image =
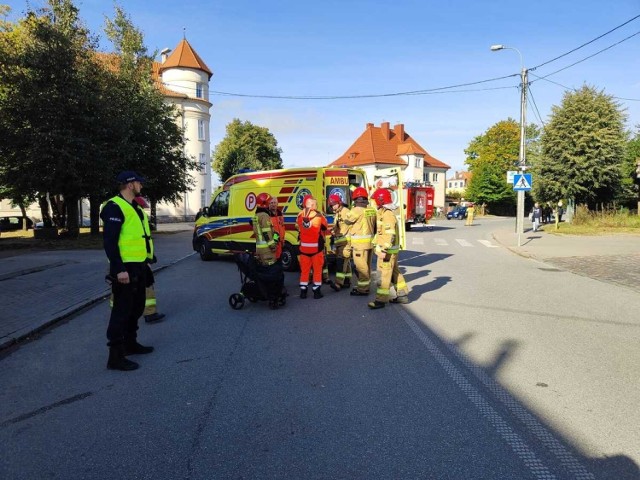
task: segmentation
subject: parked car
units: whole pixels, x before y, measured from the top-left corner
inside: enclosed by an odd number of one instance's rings
[[[31,229],[34,225],[32,220],[28,217],[16,216],[5,216],[0,218],[0,231],[14,231],[23,229],[23,222],[26,220],[27,229]]]
[[[446,218],[447,216],[447,220],[455,219],[459,219],[461,220],[467,217],[467,207],[465,206],[460,206],[447,213]]]

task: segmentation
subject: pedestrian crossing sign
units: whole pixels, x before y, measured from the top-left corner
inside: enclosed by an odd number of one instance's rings
[[[513,191],[530,191],[532,187],[531,188],[532,182],[532,174],[515,174],[513,181]]]

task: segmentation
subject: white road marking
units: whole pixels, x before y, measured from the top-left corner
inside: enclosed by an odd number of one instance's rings
[[[489,240],[478,240],[478,242],[489,248],[499,248],[498,245],[496,245],[492,244]]]
[[[456,239],[456,242],[460,244],[463,247],[473,247],[474,245],[464,239]]]
[[[414,237],[412,240],[412,244],[417,245],[424,245],[424,239],[419,237]]]
[[[448,244],[448,243],[445,239],[439,238],[435,238],[434,241],[437,244],[435,245],[443,246],[447,246]]]

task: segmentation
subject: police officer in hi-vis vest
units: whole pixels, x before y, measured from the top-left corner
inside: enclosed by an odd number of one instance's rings
[[[398,267],[398,255],[400,250],[398,225],[394,210],[398,208],[393,202],[390,191],[384,188],[378,188],[371,196],[377,206],[377,230],[375,242],[375,253],[377,257],[377,268],[381,285],[377,288],[375,301],[367,303],[369,307],[373,309],[383,308],[387,302],[404,304],[409,303],[408,296],[408,289],[405,280]],[[390,286],[395,285],[397,296],[390,300]]]
[[[107,333],[109,352],[107,368],[126,371],[137,369],[139,365],[125,357],[136,354],[147,354],[153,352],[153,347],[140,345],[137,341],[138,319],[142,316],[145,306],[145,298],[147,263],[148,259],[153,257],[150,228],[147,217],[134,199],[141,191],[144,179],[134,171],[123,171],[116,178],[120,193],[107,201],[100,214],[104,226],[103,231],[104,248],[110,263],[109,276],[112,285],[113,303]]]

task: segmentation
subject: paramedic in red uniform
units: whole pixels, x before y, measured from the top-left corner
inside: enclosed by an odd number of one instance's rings
[[[311,270],[313,273],[313,287],[314,299],[318,299],[323,297],[321,292],[322,278],[322,273],[324,258],[324,237],[328,229],[328,224],[326,218],[316,210],[318,204],[311,195],[306,195],[303,200],[303,209],[298,215],[296,222],[296,226],[299,232],[300,241],[299,248],[299,262],[301,271],[300,278],[300,298],[307,298],[309,279]]]

